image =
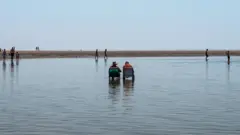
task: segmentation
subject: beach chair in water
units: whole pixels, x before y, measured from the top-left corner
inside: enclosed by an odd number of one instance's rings
[[[110,68],[109,71],[109,79],[114,80],[116,79],[117,81],[120,77],[120,74],[117,68]]]
[[[133,68],[123,68],[123,80],[125,80],[127,78],[131,77],[133,81],[135,78],[134,72]]]

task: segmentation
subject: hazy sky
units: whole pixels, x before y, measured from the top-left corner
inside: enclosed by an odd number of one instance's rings
[[[38,45],[42,49],[66,49],[70,50],[81,49],[103,49],[108,48],[109,50],[124,49],[192,49],[240,49],[240,0],[0,0],[0,48],[9,48],[14,45],[18,49],[33,49]]]

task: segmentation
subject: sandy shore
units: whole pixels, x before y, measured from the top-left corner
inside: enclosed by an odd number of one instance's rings
[[[205,50],[166,50],[148,51],[144,51],[140,50],[142,51],[108,51],[107,53],[108,57],[182,57],[201,56],[205,56]],[[27,51],[18,51],[20,55],[21,58],[67,58],[86,57],[94,57],[95,53],[95,51],[44,51],[29,51],[25,50]],[[225,54],[226,50],[210,50],[208,51],[209,57],[214,56],[225,56]],[[240,56],[240,50],[229,50],[232,57],[233,56]],[[99,51],[100,58],[104,56],[104,52],[103,51]],[[3,58],[1,57],[0,57],[1,60]]]

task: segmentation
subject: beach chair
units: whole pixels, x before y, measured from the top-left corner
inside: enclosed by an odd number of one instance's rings
[[[125,80],[127,78],[131,77],[133,81],[135,78],[134,72],[133,68],[123,68],[123,80]]]
[[[117,68],[110,68],[109,71],[109,79],[114,80],[118,80],[120,77],[120,75]]]

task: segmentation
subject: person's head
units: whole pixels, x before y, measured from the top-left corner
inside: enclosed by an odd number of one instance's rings
[[[111,64],[114,66],[117,66],[117,63],[115,61]]]
[[[126,60],[125,64],[129,64],[128,60],[127,62]]]

